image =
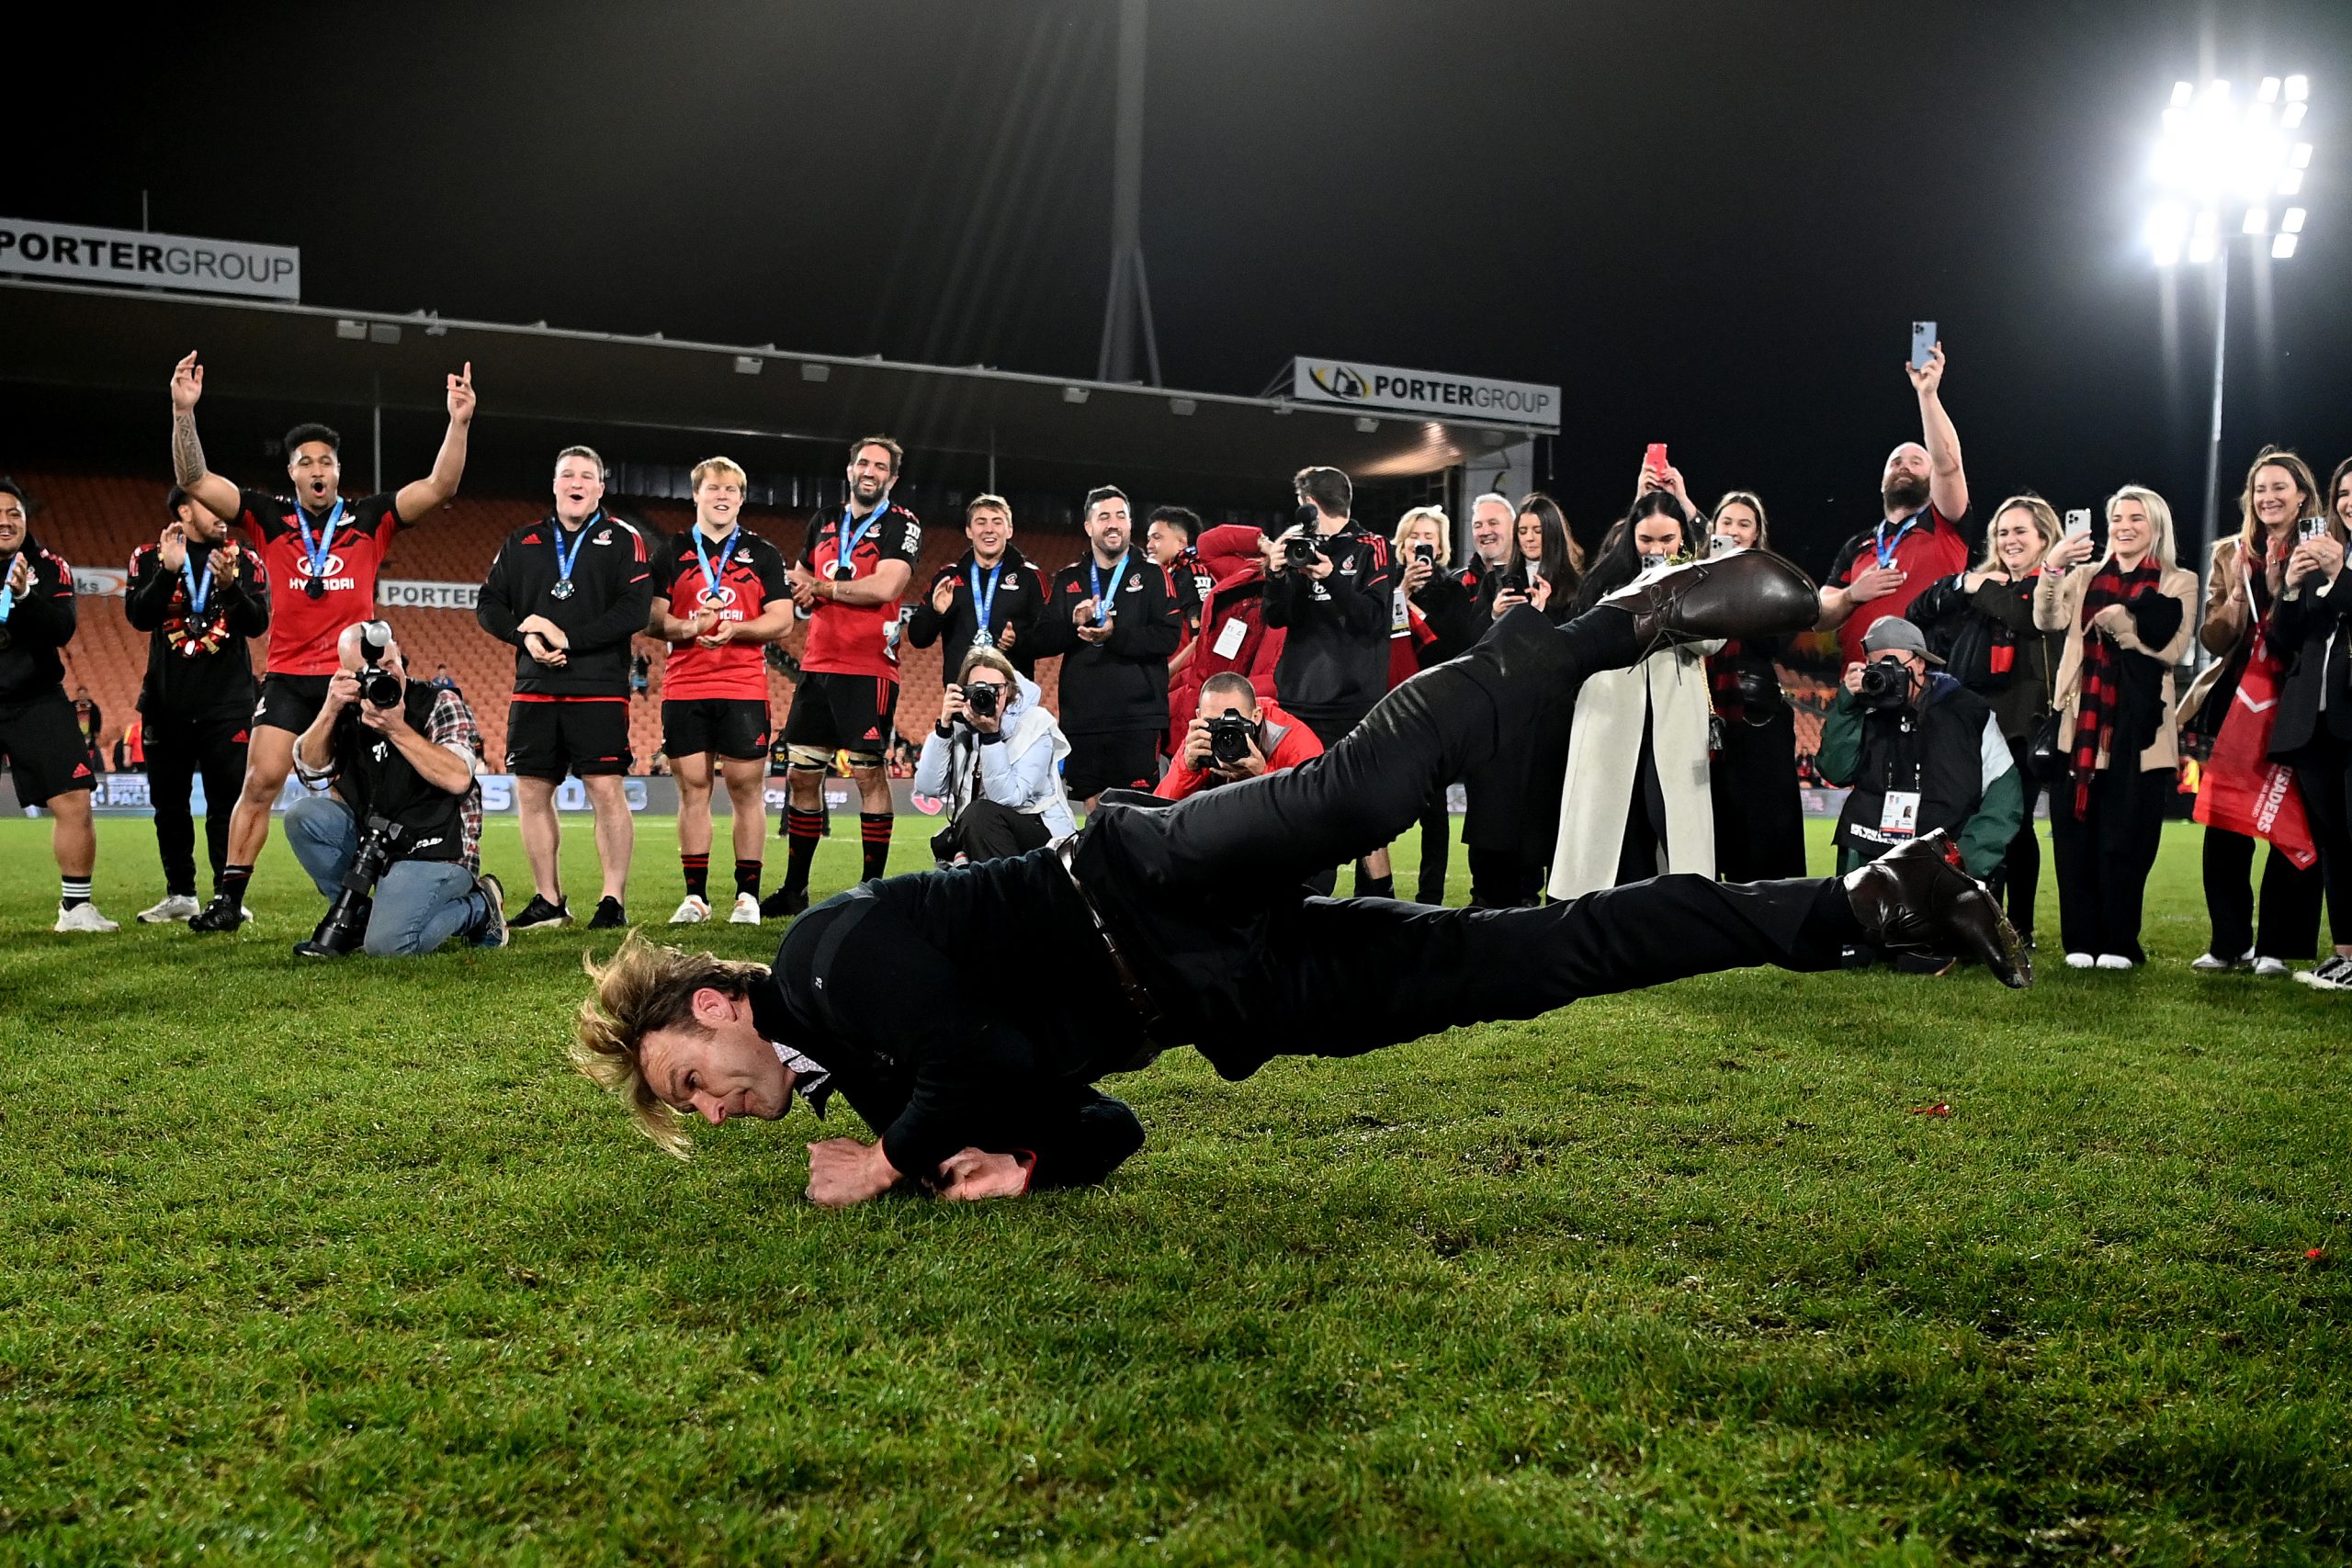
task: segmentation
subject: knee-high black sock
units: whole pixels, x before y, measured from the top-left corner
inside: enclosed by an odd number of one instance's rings
[[[810,867],[824,821],[823,810],[807,810],[788,805],[786,811],[786,830],[788,842],[787,863],[785,886],[787,889],[802,893],[808,891]]]
[[[685,890],[690,897],[707,900],[707,890],[709,857],[708,853],[692,854],[682,852],[680,858]]]
[[[863,877],[868,881],[886,874],[894,816],[892,812],[870,813],[861,811],[860,819],[863,851]]]
[[[740,859],[735,860],[735,884],[738,894],[748,894],[756,898],[759,895],[763,871],[763,862],[758,859]]]

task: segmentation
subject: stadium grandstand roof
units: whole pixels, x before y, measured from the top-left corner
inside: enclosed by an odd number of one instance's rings
[[[550,327],[344,310],[317,306],[0,278],[0,374],[16,382],[159,393],[171,365],[193,347],[238,395],[347,407],[438,410],[443,373],[470,359],[488,411],[514,417],[835,443],[887,428],[913,449],[1037,457],[1080,451],[1109,469],[1131,463],[1164,472],[1261,476],[1325,462],[1364,477],[1427,475],[1551,427],[1483,419],[1436,420],[1300,402],[1025,374],[981,367],[947,367]]]

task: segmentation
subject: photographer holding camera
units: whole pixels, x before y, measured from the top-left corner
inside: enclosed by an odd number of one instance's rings
[[[1227,671],[1210,676],[1202,687],[1198,713],[1189,721],[1175,761],[1154,793],[1163,799],[1178,800],[1217,785],[1297,765],[1323,753],[1324,747],[1312,730],[1276,705],[1271,698],[1261,702],[1251,680],[1238,672]]]
[[[2023,784],[1998,721],[1985,700],[1935,667],[1942,663],[1910,620],[1891,616],[1877,619],[1862,640],[1867,661],[1850,664],[1823,726],[1817,763],[1825,780],[1852,786],[1834,832],[1842,873],[1938,829],[1950,832],[1969,874],[1983,879],[1998,873],[2023,816]]]
[[[362,946],[371,957],[428,953],[458,935],[476,946],[499,947],[507,942],[502,887],[495,877],[478,874],[481,796],[473,773],[475,721],[462,696],[411,678],[389,624],[372,620],[345,627],[336,642],[341,669],[330,680],[319,715],[297,740],[294,758],[297,773],[312,789],[332,782],[334,791],[300,799],[285,814],[288,846],[322,892],[334,902],[311,939],[294,949],[302,957],[337,957]]]
[[[970,647],[944,692],[938,719],[924,743],[913,774],[913,791],[945,801],[949,823],[931,842],[941,865],[1023,854],[1075,829],[1058,765],[1072,750],[1034,681],[1019,673],[1006,654],[992,648]]]

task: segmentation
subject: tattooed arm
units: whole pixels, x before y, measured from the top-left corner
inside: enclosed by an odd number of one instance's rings
[[[237,486],[208,469],[195,423],[195,408],[203,392],[203,370],[193,352],[176,365],[170,386],[173,412],[172,446],[176,482],[220,518],[232,523],[242,508]]]

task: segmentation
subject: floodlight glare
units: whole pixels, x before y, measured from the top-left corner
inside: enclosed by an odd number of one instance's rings
[[[2283,129],[2293,130],[2301,124],[2308,107],[2306,102],[2295,101],[2286,105],[2280,118],[2279,124]]]
[[[2257,238],[2272,233],[2272,200],[2301,195],[2312,148],[2286,135],[2281,121],[2301,121],[2308,103],[2308,77],[2264,76],[2244,105],[2232,103],[2233,85],[2225,80],[2174,84],[2148,171],[2156,201],[2144,230],[2150,252],[2161,265],[2214,259],[2232,232]]]
[[[2217,243],[2215,237],[2209,233],[2199,233],[2192,239],[2188,251],[2188,260],[2194,265],[2203,265],[2211,263],[2216,254]]]
[[[2301,193],[2303,176],[2303,171],[2290,169],[2280,175],[2277,194],[2282,196],[2294,196]]]
[[[2309,142],[2295,144],[2290,156],[2290,166],[2296,169],[2308,169],[2313,149]]]
[[[2284,96],[2290,102],[2303,102],[2309,97],[2309,80],[2306,74],[2297,73],[2286,77],[2284,81]]]
[[[2243,222],[2242,232],[2248,235],[2259,235],[2267,231],[2268,224],[2267,209],[2260,207],[2248,208]]]
[[[2194,89],[2191,84],[2186,81],[2177,81],[2173,87],[2170,101],[2171,106],[2175,107],[2187,107],[2194,98]]]
[[[2275,102],[2280,96],[2281,81],[2277,77],[2264,77],[2260,83],[2257,95],[2257,101],[2264,104]]]
[[[2179,263],[2188,235],[2188,217],[2186,210],[2177,202],[2165,201],[2158,203],[2149,215],[2146,230],[2146,240],[2158,265],[2169,266]]]
[[[2303,229],[2307,216],[2306,209],[2300,208],[2289,208],[2284,214],[2280,227],[2283,233],[2299,234]]]
[[[2286,259],[2294,255],[2298,243],[2298,236],[2292,233],[2281,233],[2274,238],[2270,254],[2275,259]]]

